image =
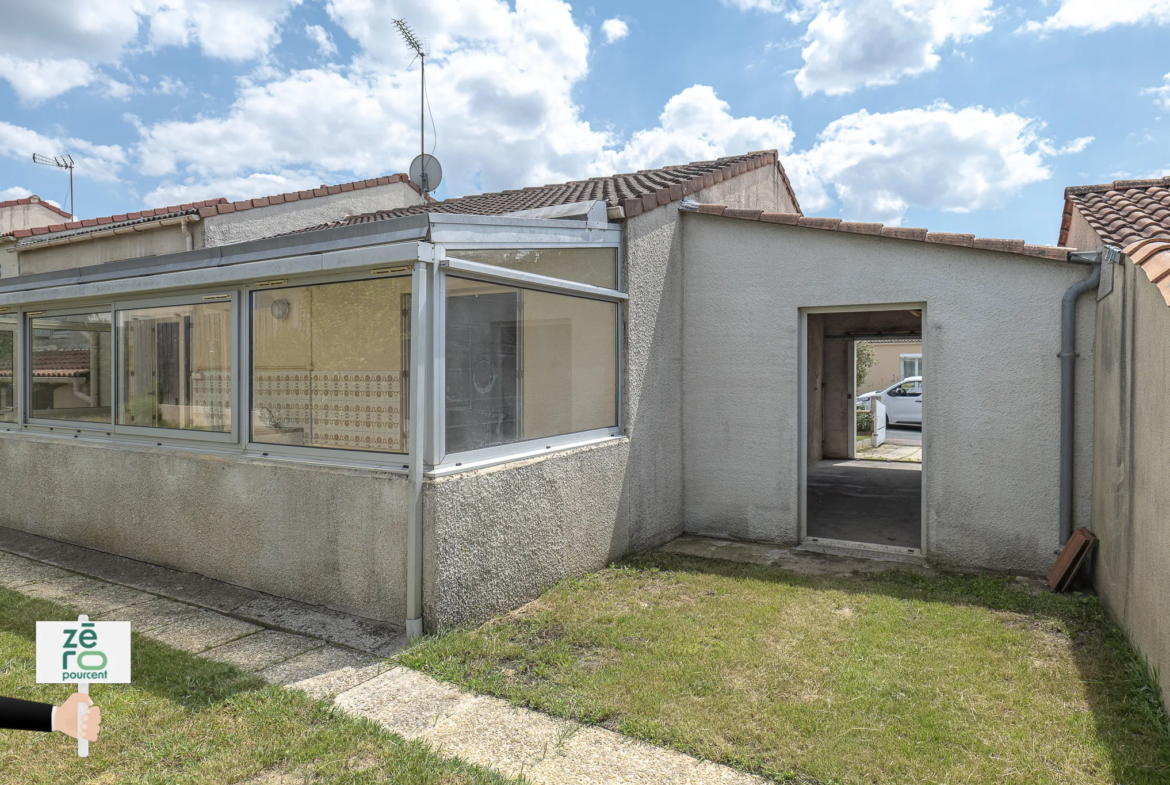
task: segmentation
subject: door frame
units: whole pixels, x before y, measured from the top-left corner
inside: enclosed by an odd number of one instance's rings
[[[922,481],[920,499],[920,547],[915,549],[902,547],[823,538],[810,538],[807,533],[808,513],[807,481],[808,477],[808,318],[810,314],[826,314],[902,310],[920,310],[923,367],[929,350],[926,327],[928,314],[927,302],[911,302],[805,307],[799,309],[798,348],[798,435],[797,444],[799,542],[902,555],[926,557],[929,553],[927,518],[927,501],[931,484],[931,474],[926,458],[928,451],[928,438],[926,426],[929,410],[924,400],[922,419]],[[856,418],[850,429],[852,443],[850,454],[854,452],[856,440]]]

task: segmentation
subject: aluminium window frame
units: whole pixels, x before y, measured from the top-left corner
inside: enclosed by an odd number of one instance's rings
[[[110,421],[106,424],[65,419],[37,418],[32,416],[33,385],[34,381],[32,370],[34,366],[32,354],[35,329],[30,325],[33,319],[108,313],[109,317],[111,353],[116,339],[112,302],[107,300],[90,303],[81,303],[61,308],[21,309],[20,334],[21,343],[20,352],[22,360],[19,385],[22,391],[20,418],[19,423],[25,428],[74,431],[78,433],[90,432],[113,433],[115,406],[111,404]],[[115,361],[111,361],[110,374],[106,381],[117,395],[113,386],[116,369]]]
[[[6,319],[10,317],[15,320],[14,324],[12,353],[13,367],[12,384],[14,417],[13,421],[0,421],[0,431],[18,431],[22,428],[23,420],[23,351],[22,336],[25,331],[23,327],[24,316],[21,308],[11,307],[0,307],[0,320]]]
[[[285,445],[256,442],[252,430],[253,378],[253,295],[258,292],[266,292],[312,286],[352,283],[395,278],[410,278],[412,302],[414,297],[413,274],[415,263],[396,261],[386,265],[390,272],[375,274],[373,270],[295,277],[290,275],[287,279],[276,285],[255,282],[244,286],[247,307],[243,309],[242,318],[247,326],[241,337],[241,351],[246,360],[247,400],[247,429],[245,435],[243,453],[248,456],[310,462],[316,465],[325,464],[351,465],[404,473],[409,467],[409,456],[416,424],[408,420],[408,440],[402,453],[305,445]],[[413,336],[416,328],[412,324],[412,361],[415,353]],[[409,402],[409,391],[403,390],[403,400]],[[409,418],[409,411],[403,413],[404,419]]]
[[[237,445],[240,441],[240,386],[241,382],[240,353],[240,304],[242,293],[242,287],[222,287],[217,289],[180,294],[166,297],[116,301],[112,305],[113,358],[114,394],[113,431],[119,435],[166,438],[186,441],[213,442]],[[117,318],[119,311],[133,311],[174,306],[211,304],[215,302],[231,302],[231,393],[229,398],[232,415],[231,431],[227,432],[118,424],[118,415],[125,400],[123,385],[118,382],[124,361]],[[221,295],[230,295],[230,300],[223,300]]]
[[[630,296],[624,290],[623,251],[621,241],[566,243],[464,243],[436,244],[435,249],[438,263],[434,265],[432,291],[434,303],[430,333],[432,340],[432,379],[444,382],[431,384],[431,413],[428,444],[428,476],[442,476],[619,438],[625,437],[623,402],[624,310]],[[448,276],[613,303],[615,324],[614,369],[614,426],[525,440],[455,453],[446,452],[445,405],[446,360],[445,356],[446,280]],[[613,248],[615,252],[615,273],[619,288],[612,289],[475,262],[458,259],[459,250],[529,250],[541,248],[571,249],[576,248]]]

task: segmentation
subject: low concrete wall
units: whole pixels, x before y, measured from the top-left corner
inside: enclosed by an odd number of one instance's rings
[[[1170,388],[1170,311],[1156,286],[1126,258],[1115,269],[1114,290],[1098,303],[1096,346],[1097,370],[1096,374],[1092,530],[1100,539],[1100,550],[1095,563],[1095,583],[1107,609],[1158,671],[1165,705],[1170,706],[1170,524],[1170,432],[1166,427],[1167,392]]]
[[[428,481],[424,489],[424,618],[432,630],[475,624],[535,599],[542,591],[563,578],[598,569],[629,551],[628,496],[624,483],[630,443],[623,439],[597,445]]]
[[[686,528],[687,532],[791,544],[799,538],[799,334],[800,308],[926,302],[923,346],[930,387],[923,403],[927,536],[926,555],[937,562],[1039,574],[1051,567],[1058,544],[1059,414],[1061,298],[1068,286],[1088,274],[1085,266],[972,249],[687,213],[682,221],[685,251],[683,393]],[[1087,295],[1079,306],[1075,522],[1089,524],[1092,457],[1094,304]]]
[[[0,487],[0,525],[176,569],[193,572],[241,586],[400,625],[405,617],[405,559],[407,483],[403,477],[374,471],[288,464],[254,459],[196,454],[158,448],[94,443],[28,435],[0,434],[0,465],[5,471]]]

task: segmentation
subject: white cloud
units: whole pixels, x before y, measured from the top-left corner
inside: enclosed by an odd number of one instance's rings
[[[188,92],[188,88],[184,82],[178,77],[164,76],[159,81],[159,83],[154,92],[158,94],[185,96]]]
[[[6,201],[26,198],[33,193],[27,189],[17,186],[13,186],[5,189],[0,189],[0,201]]]
[[[279,40],[279,27],[294,6],[300,5],[302,0],[167,0],[151,8],[149,38],[151,45],[160,46],[198,44],[206,56],[238,61],[265,56]]]
[[[319,54],[323,57],[332,57],[338,53],[338,49],[329,32],[319,25],[306,25],[305,26],[305,35],[317,44]]]
[[[72,138],[49,137],[32,130],[0,121],[0,156],[26,161],[30,160],[33,153],[49,155],[61,155],[67,153],[72,155],[76,165],[75,176],[101,181],[116,181],[121,168],[127,163],[126,151],[118,145],[96,145],[84,140]]]
[[[787,10],[786,3],[782,0],[720,0],[721,4],[731,7],[737,8],[744,11],[751,11],[755,10],[774,13],[780,13]]]
[[[627,37],[629,33],[629,28],[627,23],[617,18],[612,18],[602,22],[601,29],[607,43],[613,43]]]
[[[1149,88],[1141,91],[1141,95],[1150,95],[1154,97],[1155,103],[1166,109],[1170,109],[1170,73],[1163,76],[1163,83],[1161,86]]]
[[[659,118],[660,126],[636,132],[621,148],[602,151],[591,168],[591,174],[600,175],[710,159],[764,149],[776,149],[783,153],[788,151],[795,137],[787,116],[764,118],[732,116],[728,103],[718,98],[713,88],[702,85],[695,85],[670,98]]]
[[[431,54],[427,61],[428,91],[439,137],[436,155],[443,161],[450,192],[462,193],[571,179],[583,174],[612,137],[582,120],[571,90],[588,72],[589,33],[574,23],[568,4],[557,0],[519,0],[514,9],[501,0],[415,0],[390,4],[361,0],[334,0],[327,7],[331,16],[365,51],[346,66],[298,70],[261,84],[242,84],[231,108],[221,116],[162,122],[140,128],[141,141],[137,149],[143,173],[194,187],[256,172],[308,171],[325,181],[403,171],[418,150],[418,72],[391,21],[395,16],[409,18],[419,36],[430,37]],[[428,145],[432,141],[428,117]]]
[[[922,74],[936,68],[940,59],[937,50],[947,44],[964,42],[989,32],[994,14],[991,0],[802,0],[801,9],[792,18],[811,18],[805,36],[808,45],[802,49],[804,65],[794,78],[799,90],[806,96],[821,92],[831,95],[847,94],[859,88],[894,84],[903,77]]]
[[[103,0],[100,4],[89,0],[57,0],[53,2],[10,3],[4,12],[4,34],[0,39],[0,76],[11,84],[22,102],[31,104],[52,98],[78,87],[100,85],[105,96],[124,100],[129,94],[129,87],[104,74],[102,67],[118,64],[124,55],[142,45],[139,39],[140,23],[148,24],[150,45],[158,46],[199,44],[205,55],[239,61],[266,55],[279,39],[279,26],[299,0]]]
[[[1095,32],[1121,25],[1151,24],[1160,25],[1170,24],[1170,0],[1111,0],[1107,2],[1100,0],[1062,0],[1056,12],[1043,21],[1030,21],[1021,29],[1031,32],[1050,32],[1056,30],[1078,30],[1086,32]]]
[[[1048,179],[1052,175],[1044,163],[1047,156],[1082,151],[1090,140],[1079,139],[1061,149],[1041,137],[1042,123],[1010,113],[998,113],[978,106],[956,110],[942,102],[925,108],[872,114],[864,110],[835,120],[822,131],[815,146],[797,156],[793,168],[814,179],[809,192],[816,201],[816,184],[832,187],[847,220],[879,221],[897,225],[911,206],[962,213],[1002,207],[1027,185]],[[798,198],[806,202],[805,192],[797,190]]]
[[[276,173],[256,173],[248,175],[183,182],[164,181],[144,196],[144,203],[152,205],[166,205],[222,197],[235,201],[282,193],[316,188],[328,179],[319,173],[297,170],[289,170]]]

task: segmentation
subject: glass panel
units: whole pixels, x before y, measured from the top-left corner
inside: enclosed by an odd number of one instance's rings
[[[17,315],[0,315],[0,422],[16,422],[15,397],[15,362]]]
[[[558,248],[554,249],[514,250],[450,250],[448,256],[463,260],[493,265],[519,271],[564,279],[586,284],[613,289],[617,289],[617,248]]]
[[[616,304],[447,277],[446,358],[446,452],[454,453],[531,439],[616,426]]]
[[[295,445],[399,453],[407,452],[408,429],[406,396],[409,364],[410,277],[403,277],[260,291],[252,295],[252,440],[257,443]]]
[[[232,424],[232,302],[215,302],[118,311],[120,401],[117,422],[122,425],[231,433]]]
[[[108,312],[60,316],[30,318],[32,362],[31,399],[27,408],[31,417],[35,418],[107,424],[111,422],[113,390],[111,384],[111,320]]]

